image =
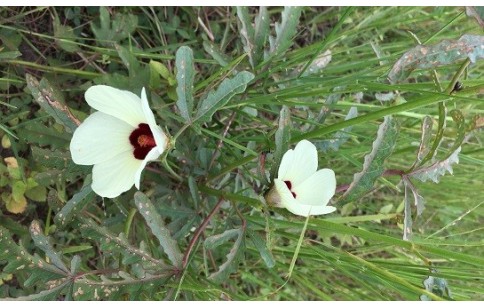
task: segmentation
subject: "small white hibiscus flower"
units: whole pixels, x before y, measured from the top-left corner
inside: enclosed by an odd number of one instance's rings
[[[131,92],[102,85],[89,87],[85,94],[85,99],[90,106],[98,111],[92,114],[75,130],[70,145],[70,149],[73,161],[80,165],[94,165],[92,172],[92,188],[99,196],[113,198],[128,190],[134,185],[139,189],[141,173],[149,161],[157,159],[167,147],[168,138],[156,123],[153,112],[150,110],[144,87],[141,93],[141,98]]]
[[[316,147],[310,142],[306,140],[302,140],[296,146],[294,150],[290,149],[283,156],[279,168],[277,177],[274,181],[274,186],[265,197],[269,205],[285,208],[294,214],[306,217],[310,215],[321,215],[330,213],[336,210],[335,207],[326,205],[334,195],[336,188],[336,182],[334,170],[326,169],[317,170],[318,164],[318,157]]]

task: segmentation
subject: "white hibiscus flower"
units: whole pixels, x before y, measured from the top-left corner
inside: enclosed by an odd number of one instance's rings
[[[279,168],[277,177],[274,181],[274,186],[265,197],[269,205],[285,208],[294,214],[306,217],[310,215],[321,215],[330,213],[336,210],[335,207],[326,205],[334,195],[336,188],[336,182],[334,170],[326,169],[317,170],[318,164],[318,157],[316,147],[310,142],[306,140],[302,140],[296,146],[294,150],[290,149],[283,156]]]
[[[94,165],[92,173],[92,188],[99,196],[113,198],[128,190],[134,185],[139,189],[141,173],[148,162],[156,159],[163,153],[167,146],[168,139],[160,127],[156,124],[153,112],[150,110],[144,87],[141,93],[141,98],[130,92],[103,85],[89,87],[85,94],[85,99],[91,107],[98,110],[89,116],[75,131],[70,144],[70,149],[73,161],[80,165]]]

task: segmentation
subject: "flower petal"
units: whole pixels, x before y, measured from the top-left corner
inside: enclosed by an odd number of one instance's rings
[[[329,169],[321,169],[308,178],[304,181],[298,185],[293,186],[292,191],[296,194],[296,198],[299,202],[310,205],[317,206],[322,206],[327,205],[330,199],[334,196],[336,187],[336,183],[335,174],[333,170]]]
[[[149,161],[156,160],[162,153],[157,146],[148,153],[143,161],[142,161],[135,174],[134,183],[137,189],[141,188],[140,187],[140,182],[141,174],[146,165]]]
[[[114,117],[101,112],[95,112],[88,117],[75,131],[71,140],[70,149],[73,161],[77,164],[84,165],[90,165],[100,163],[106,161],[123,152],[132,151],[132,147],[129,141],[129,136],[133,129],[129,124]]]
[[[159,149],[160,155],[164,151],[166,147],[167,139],[168,139],[160,127],[156,123],[154,115],[151,109],[150,109],[146,94],[144,86],[141,93],[141,100],[142,110],[145,118],[152,132],[158,149]]]
[[[321,215],[330,213],[336,210],[336,208],[331,206],[319,205],[313,205],[305,204],[301,202],[294,198],[291,192],[283,181],[275,179],[274,184],[278,193],[280,197],[280,207],[285,207],[287,210],[296,215],[306,217],[309,215]]]
[[[94,165],[92,173],[92,188],[99,196],[110,198],[114,198],[118,196],[122,193],[128,190],[133,186],[136,173],[143,161],[134,158],[132,151],[128,151],[119,154],[116,156],[102,163]]]
[[[318,160],[316,147],[310,142],[306,140],[301,140],[296,146],[294,150],[288,150],[283,156],[278,172],[278,179],[283,180],[289,180],[293,186],[297,186],[306,179],[316,172],[318,164]]]
[[[99,111],[117,118],[135,127],[136,127],[141,123],[145,123],[146,121],[141,104],[141,100],[138,96],[131,92],[114,88],[109,86],[97,85],[89,88],[85,93],[85,98],[88,104]]]

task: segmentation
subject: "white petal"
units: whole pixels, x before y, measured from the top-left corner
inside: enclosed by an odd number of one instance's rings
[[[71,140],[70,149],[73,161],[77,164],[84,165],[90,165],[106,161],[119,154],[134,149],[129,141],[129,136],[134,128],[127,123],[109,115],[99,112],[95,112],[88,117],[75,131]]]
[[[274,184],[278,193],[280,197],[280,206],[285,208],[292,213],[296,215],[306,217],[309,215],[321,215],[330,213],[336,210],[336,208],[331,206],[319,205],[315,205],[315,206],[299,202],[298,200],[294,198],[291,192],[283,181],[275,179]]]
[[[296,186],[293,186],[291,190],[296,194],[296,198],[299,202],[310,205],[321,206],[327,205],[330,199],[334,196],[336,187],[336,183],[335,174],[333,170],[329,169],[321,169],[308,178],[300,184]]]
[[[156,147],[150,150],[150,151],[145,158],[141,163],[141,164],[138,168],[135,174],[134,182],[137,189],[141,188],[140,187],[140,182],[141,174],[146,165],[149,161],[155,160],[163,153],[158,149],[160,148]]]
[[[286,180],[290,180],[293,187],[299,184],[316,172],[318,164],[318,160],[316,147],[310,142],[306,140],[301,140],[296,146],[294,150],[288,150],[284,155],[281,161],[281,164],[278,171],[278,179],[285,181]]]
[[[167,140],[168,139],[161,129],[156,123],[154,115],[149,106],[146,94],[145,88],[143,88],[141,94],[141,98],[142,110],[145,118],[153,134],[157,147],[161,154],[165,150],[166,146]]]
[[[133,186],[136,173],[143,161],[134,158],[132,151],[128,151],[119,154],[109,160],[99,164],[94,165],[92,174],[93,176],[92,189],[99,195],[103,197],[113,198],[128,190]]]
[[[141,123],[147,123],[141,105],[141,99],[136,95],[128,91],[122,90],[107,86],[101,85],[97,85],[89,88],[85,93],[85,98],[88,104],[99,111],[110,115],[128,123],[136,128]]]

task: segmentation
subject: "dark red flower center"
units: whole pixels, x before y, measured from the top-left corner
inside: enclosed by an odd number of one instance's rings
[[[148,124],[142,123],[130,134],[129,138],[131,145],[133,145],[134,149],[133,153],[135,158],[140,160],[144,160],[144,159],[150,151],[150,150],[156,146],[156,143],[154,139],[153,134],[150,129]]]
[[[296,194],[292,191],[291,191],[292,185],[293,184],[289,181],[284,181],[284,182],[288,188],[291,192],[293,196],[295,198],[296,198]]]

